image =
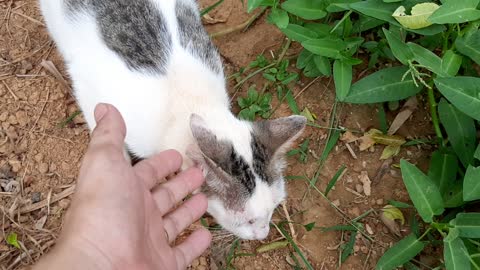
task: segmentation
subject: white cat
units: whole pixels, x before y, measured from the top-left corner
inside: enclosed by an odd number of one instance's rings
[[[208,212],[226,229],[243,239],[264,239],[268,234],[272,212],[285,197],[284,181],[282,173],[284,167],[283,154],[305,127],[306,119],[300,115],[267,121],[251,122],[239,120],[232,114],[226,89],[221,59],[202,25],[197,5],[193,0],[40,0],[41,9],[52,37],[64,58],[73,82],[75,95],[91,130],[95,125],[93,114],[94,106],[101,102],[109,103],[117,107],[124,117],[127,126],[126,147],[133,157],[144,158],[167,149],[177,149],[184,157],[184,168],[197,162],[203,170],[207,180],[202,190],[208,197]]]

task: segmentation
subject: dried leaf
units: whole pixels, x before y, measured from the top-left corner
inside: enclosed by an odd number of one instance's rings
[[[45,224],[47,220],[47,215],[44,216],[35,222],[35,226],[34,224],[35,229],[39,230],[43,229]]]
[[[402,109],[397,115],[391,125],[387,133],[388,135],[392,135],[396,133],[401,126],[409,119],[413,112],[417,109],[418,103],[416,96],[414,96],[407,100],[407,101],[402,108]]]
[[[283,248],[285,248],[290,243],[286,240],[284,241],[279,241],[266,244],[259,247],[256,250],[257,253],[262,253],[266,252]]]
[[[317,119],[317,116],[315,114],[311,113],[307,107],[305,107],[303,111],[299,114],[307,118],[308,121],[313,122]]]
[[[386,205],[382,210],[382,211],[386,218],[388,218],[392,220],[400,220],[402,225],[404,225],[405,221],[403,214],[400,209],[391,205]]]
[[[353,134],[351,131],[347,131],[341,136],[340,140],[345,142],[347,143],[351,143],[356,141],[360,139],[360,138],[354,135]]]
[[[403,145],[406,141],[402,136],[396,135],[372,134],[374,135],[371,136],[375,143],[376,143],[389,146],[399,146]]]
[[[398,155],[399,151],[400,153],[401,146],[395,145],[397,146],[393,146],[390,145],[386,146],[380,158],[380,160],[385,160],[397,155]]]
[[[360,151],[364,151],[373,146],[374,144],[375,146],[375,142],[371,136],[383,134],[382,133],[380,130],[375,129],[371,129],[360,138],[359,137],[360,142],[360,146],[359,147]]]
[[[366,196],[370,196],[371,194],[371,181],[368,176],[368,174],[366,171],[362,171],[359,177],[360,182],[363,184],[363,189],[364,193]]]

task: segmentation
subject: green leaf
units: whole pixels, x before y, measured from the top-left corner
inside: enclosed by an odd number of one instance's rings
[[[334,63],[333,67],[333,71],[334,79],[336,90],[336,96],[337,100],[342,102],[348,94],[350,90],[352,79],[352,66],[348,64],[347,64],[340,60],[336,60]]]
[[[454,77],[452,78],[438,78],[435,80],[435,84],[441,93],[458,109],[462,112],[475,119],[480,121],[480,78],[472,77]]]
[[[219,0],[213,4],[212,5],[205,8],[200,11],[200,15],[203,17],[206,13],[207,14],[214,9],[224,2],[224,0]]]
[[[480,160],[480,144],[479,144],[476,149],[475,153],[474,154],[474,158],[477,158],[475,159]]]
[[[309,40],[314,39],[318,37],[317,33],[309,29],[299,25],[293,24],[289,24],[286,28],[282,29],[280,29],[286,36],[295,41],[302,42]]]
[[[451,0],[449,1],[445,1],[442,6],[433,13],[428,19],[430,22],[438,24],[449,24],[462,23],[475,20],[480,19],[480,10],[476,10],[480,0],[463,0],[461,1]]]
[[[469,117],[461,112],[454,106],[450,104],[444,99],[439,102],[438,109],[440,121],[446,130],[448,137],[453,149],[464,166],[467,167],[472,160],[476,144],[476,135],[475,124],[472,118]]]
[[[303,49],[299,55],[297,59],[296,66],[298,69],[302,69],[306,67],[309,62],[313,60],[314,54],[310,52],[307,50]]]
[[[331,33],[330,33],[332,28],[330,25],[326,24],[316,23],[310,23],[312,22],[304,24],[304,27],[313,31],[317,34],[319,38],[332,37]]]
[[[470,167],[469,165],[465,174],[464,180],[463,197],[465,201],[471,201],[480,199],[480,167],[474,167],[470,165]]]
[[[459,235],[460,237],[469,238],[480,238],[480,213],[460,213],[458,214],[457,214],[456,218],[449,223],[454,226],[457,230],[458,228]]]
[[[429,223],[433,221],[433,216],[442,214],[444,210],[443,201],[441,194],[434,182],[415,166],[403,159],[400,162],[400,163],[403,180],[412,201],[419,214],[425,222]]]
[[[406,203],[393,200],[388,200],[388,204],[389,204],[395,207],[400,208],[412,208],[412,206]]]
[[[398,242],[384,253],[384,254],[378,261],[375,270],[387,270],[394,269],[400,266],[409,261],[422,251],[426,245],[423,242],[419,241],[415,235],[411,234],[406,237]]]
[[[447,75],[452,76],[456,76],[461,66],[463,58],[459,55],[455,53],[451,50],[447,50],[444,55],[442,59],[442,64],[441,68],[443,72]]]
[[[331,64],[329,59],[326,57],[318,55],[314,55],[314,56],[313,60],[315,64],[317,69],[324,75],[327,76],[331,76],[332,72],[331,70],[332,70]]]
[[[282,8],[287,11],[301,18],[308,20],[315,20],[320,19],[326,16],[327,14],[323,9],[322,11],[322,6],[320,1],[308,0],[288,0],[282,3]]]
[[[312,229],[314,228],[316,223],[314,222],[304,225],[304,228],[308,231],[314,230]]]
[[[281,29],[286,28],[289,24],[289,17],[287,12],[281,9],[273,8],[275,9],[272,9],[270,15],[269,13],[268,20],[272,23],[274,23],[277,27]]]
[[[399,26],[399,24],[392,16],[392,14],[398,6],[398,4],[392,3],[385,3],[380,0],[369,0],[350,4],[350,8],[358,12],[371,17],[391,23],[391,24]]]
[[[247,3],[247,12],[249,13],[255,9],[256,8],[260,6],[264,0],[248,0]]]
[[[353,34],[361,33],[366,31],[377,27],[385,23],[384,21],[371,17],[360,14],[359,19],[354,23],[352,33]]]
[[[463,195],[463,182],[461,181],[455,181],[455,182],[451,184],[448,188],[442,195],[444,202],[444,204],[445,208],[454,208],[459,207],[465,204],[464,202]]]
[[[331,135],[321,155],[319,160],[321,161],[325,161],[327,158],[330,152],[331,152],[338,141],[340,137],[340,131],[338,130],[334,130],[331,134]]]
[[[478,64],[480,64],[480,31],[476,30],[474,33],[468,36],[460,37],[456,38],[455,45],[458,51],[464,55],[470,58]]]
[[[300,111],[294,98],[290,90],[288,90],[285,96],[285,98],[287,102],[288,105],[294,114],[299,115],[300,113]]]
[[[341,261],[343,264],[353,252],[355,243],[356,241],[356,237],[357,231],[352,231],[354,232],[351,232],[349,241],[342,247],[341,256]]]
[[[14,232],[12,232],[8,234],[6,240],[7,243],[17,248],[17,249],[21,249],[20,245],[17,238],[18,238],[17,234]]]
[[[321,230],[322,232],[339,231],[355,231],[359,230],[355,227],[351,225],[333,225],[335,226],[327,227],[322,227]]]
[[[384,28],[383,27],[383,31],[385,35],[391,50],[394,55],[402,64],[406,65],[408,64],[408,60],[412,60],[414,56],[410,49],[399,36],[388,30]]]
[[[408,68],[406,67],[394,67],[390,68],[386,68],[376,72],[360,80],[352,85],[349,95],[346,97],[345,102],[361,104],[366,103],[377,103],[389,101],[393,101],[405,99],[418,93],[422,88],[422,86],[416,86],[411,78],[412,77],[406,78],[402,81],[403,75],[407,72]]]
[[[337,171],[333,177],[329,182],[326,188],[324,195],[327,196],[330,191],[335,185],[339,178],[343,173],[346,168],[345,164],[344,166],[343,164],[342,167]]]
[[[342,55],[339,53],[347,48],[347,44],[341,39],[324,38],[322,39],[313,39],[302,42],[302,46],[306,49],[315,54],[331,58],[338,59]]]
[[[448,270],[467,270],[471,269],[471,266],[469,258],[469,254],[462,240],[459,236],[459,231],[455,228],[449,230],[449,234],[444,239],[444,256],[446,268]]]
[[[308,77],[312,78],[317,77],[322,75],[322,72],[318,70],[318,69],[315,62],[314,61],[309,61],[303,71],[303,74],[307,77]]]
[[[435,151],[432,155],[430,161],[430,165],[428,173],[428,177],[437,185],[441,194],[444,194],[452,183],[456,180],[456,175],[458,167],[458,162],[456,156],[451,154],[440,151]]]
[[[407,45],[413,53],[414,55],[414,59],[420,64],[426,67],[426,68],[440,76],[444,77],[448,76],[443,72],[442,67],[442,59],[429,50],[415,43],[413,43],[409,42]]]

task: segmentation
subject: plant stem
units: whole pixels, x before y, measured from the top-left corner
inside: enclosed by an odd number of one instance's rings
[[[431,87],[427,89],[429,106],[433,125],[434,125],[435,132],[437,137],[443,140],[443,136],[440,127],[438,115],[437,110],[438,105],[435,99],[433,87],[433,79],[429,84]]]
[[[272,63],[268,65],[255,71],[251,73],[246,77],[235,85],[234,88],[236,88],[240,86],[248,80],[256,75],[261,72],[265,70],[274,66],[275,66],[276,63]]]
[[[226,35],[231,33],[237,31],[247,28],[257,19],[265,12],[266,8],[262,8],[260,12],[257,13],[248,19],[248,20],[241,24],[215,33],[210,34],[210,37],[213,38]]]
[[[275,64],[275,66],[278,66],[283,59],[285,55],[291,44],[291,40],[289,38],[285,39],[287,40],[285,44],[282,49],[281,53]]]
[[[432,229],[433,228],[428,228],[419,238],[418,240],[421,241]]]

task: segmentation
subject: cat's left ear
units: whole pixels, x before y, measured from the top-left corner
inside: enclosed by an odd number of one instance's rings
[[[302,116],[290,116],[271,120],[267,120],[255,122],[253,125],[253,133],[272,154],[284,154],[290,146],[302,133],[306,125],[307,119]]]

